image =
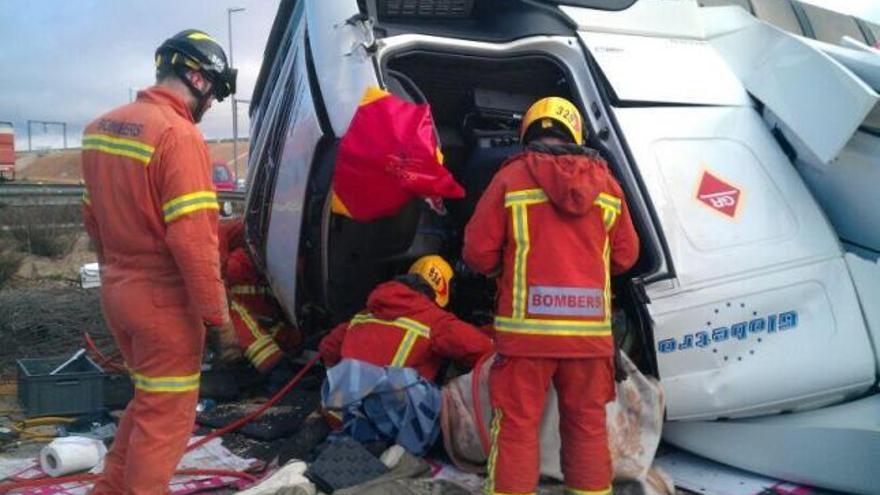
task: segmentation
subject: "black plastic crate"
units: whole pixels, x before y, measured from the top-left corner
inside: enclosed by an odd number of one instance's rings
[[[55,375],[49,374],[70,358],[70,355],[60,357],[21,359],[17,360],[17,388],[18,398],[26,417],[53,415],[62,415],[85,414],[100,411],[103,407],[104,371],[87,356],[83,355],[71,362]]]

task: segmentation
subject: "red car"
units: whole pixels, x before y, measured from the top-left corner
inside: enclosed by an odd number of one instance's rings
[[[224,162],[214,162],[212,176],[214,185],[218,191],[235,191],[235,180],[229,167]]]

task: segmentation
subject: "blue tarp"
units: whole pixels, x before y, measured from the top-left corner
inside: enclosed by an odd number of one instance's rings
[[[388,441],[399,444],[415,455],[421,456],[428,450],[438,437],[440,429],[439,421],[441,398],[439,387],[421,377],[415,369],[396,367],[380,367],[359,360],[345,359],[327,371],[327,378],[322,387],[322,401],[325,408],[343,412],[343,432],[360,442]]]

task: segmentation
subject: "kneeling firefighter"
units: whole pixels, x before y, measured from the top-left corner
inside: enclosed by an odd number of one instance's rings
[[[287,320],[264,276],[257,269],[244,245],[244,227],[240,219],[220,224],[220,247],[221,271],[228,294],[231,324],[235,328],[232,334],[245,357],[265,378],[267,390],[272,394],[284,386],[293,374],[293,366],[288,356],[298,351],[303,339],[299,330]],[[235,360],[240,354],[220,356],[221,362]]]
[[[434,381],[445,360],[452,359],[470,367],[483,355],[492,351],[492,342],[476,328],[443,309],[448,303],[453,270],[441,256],[431,255],[418,259],[406,274],[378,286],[369,295],[366,309],[347,322],[339,325],[320,342],[319,351],[326,366],[330,367],[322,396],[326,408],[343,412],[343,432],[360,441],[376,441],[397,442],[414,454],[421,455],[433,444],[439,432],[440,391]]]
[[[621,188],[598,153],[583,146],[582,118],[574,104],[560,97],[548,97],[535,102],[524,115],[520,135],[526,150],[510,158],[496,174],[480,200],[465,232],[463,258],[470,267],[486,275],[499,273],[495,323],[497,356],[490,373],[490,396],[494,414],[487,489],[488,494],[535,494],[539,476],[539,427],[547,389],[552,381],[559,399],[562,466],[567,494],[610,494],[612,470],[605,421],[605,406],[614,396],[614,379],[610,276],[628,270],[638,258],[639,244]]]

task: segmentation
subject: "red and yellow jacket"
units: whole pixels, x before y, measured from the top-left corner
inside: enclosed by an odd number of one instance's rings
[[[283,357],[287,353],[294,353],[301,343],[301,334],[295,326],[288,323],[267,282],[254,265],[244,248],[240,247],[232,250],[225,258],[223,272],[223,276],[228,288],[231,309],[230,315],[245,356],[259,371],[264,372],[272,369]],[[235,240],[230,244],[235,246]]]
[[[333,366],[344,358],[358,359],[379,366],[394,366],[415,368],[425,379],[434,380],[445,359],[452,359],[472,367],[481,355],[492,351],[492,341],[474,327],[437,306],[431,299],[399,282],[391,281],[378,286],[369,296],[366,311],[357,315],[349,322],[339,325],[320,342],[319,351],[326,365]]]
[[[589,150],[567,155],[555,147],[530,149],[509,159],[495,176],[481,198],[465,231],[463,258],[473,269],[485,274],[499,273],[495,325],[497,351],[503,355],[541,357],[599,357],[612,355],[610,275],[630,269],[638,257],[639,243],[620,187],[609,171],[606,162]]]
[[[157,306],[185,302],[208,324],[221,325],[227,314],[224,288],[220,276],[218,245],[218,203],[212,180],[208,149],[185,103],[171,91],[155,86],[139,93],[136,101],[105,114],[87,126],[83,138],[82,165],[86,191],[83,198],[84,223],[97,249],[102,269],[102,290],[111,290],[124,284],[144,286]]]

